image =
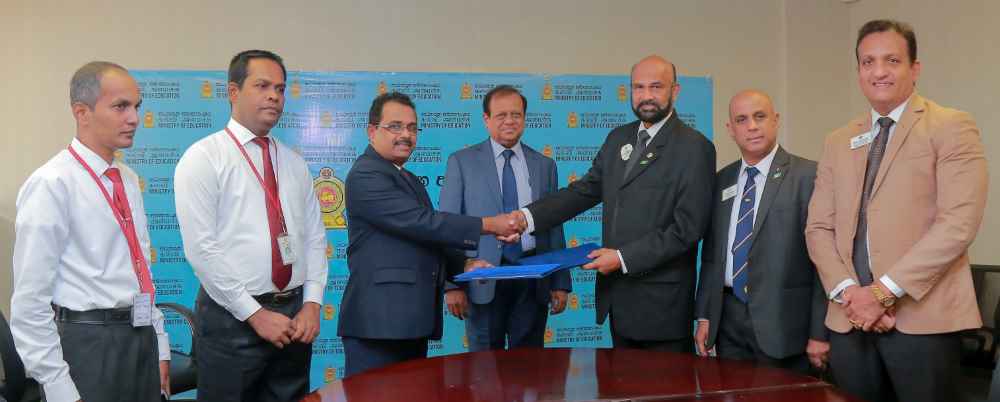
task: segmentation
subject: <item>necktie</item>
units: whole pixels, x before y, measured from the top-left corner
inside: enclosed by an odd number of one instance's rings
[[[854,242],[853,264],[862,286],[869,286],[873,280],[870,266],[868,245],[867,210],[875,178],[878,172],[881,161],[883,157],[888,140],[890,128],[895,122],[889,117],[879,117],[878,122],[880,129],[872,144],[868,155],[858,221]]]
[[[650,136],[646,130],[641,130],[638,135],[637,141],[628,161],[626,167],[623,179],[628,177],[629,173],[638,161],[638,160],[642,158]]]
[[[134,270],[136,274],[139,284],[141,293],[150,294],[151,298],[155,296],[155,292],[145,255],[138,240],[131,211],[121,176],[120,172],[117,168],[111,167],[105,171],[105,175],[113,182],[113,203],[119,214],[123,219],[124,226],[123,228],[129,248]]]
[[[273,205],[267,200],[269,196],[265,195],[265,201],[271,244],[272,283],[280,290],[284,290],[291,278],[291,267],[283,264],[277,238],[284,232],[283,219],[280,212],[280,205],[278,187],[270,155],[268,138],[256,137],[252,140],[261,148],[262,155],[265,191],[270,194],[270,199],[276,200],[279,205]]]
[[[756,187],[755,176],[760,172],[754,167],[746,167],[747,180],[741,196],[738,217],[734,239],[732,247],[733,275],[732,283],[734,296],[745,303],[748,302],[748,291],[747,287],[748,273],[748,258],[752,243],[751,239],[754,222],[754,207],[756,195]]]
[[[519,208],[517,186],[516,180],[511,163],[511,159],[514,153],[511,149],[506,149],[501,153],[505,160],[503,166],[501,182],[502,202],[502,206],[505,213],[510,212]],[[510,262],[516,262],[520,257],[522,253],[522,247],[519,241],[514,243],[504,245],[502,252],[503,258]]]

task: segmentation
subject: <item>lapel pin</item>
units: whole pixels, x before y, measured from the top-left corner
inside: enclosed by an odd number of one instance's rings
[[[776,179],[781,177],[782,176],[782,172],[780,171],[776,171],[772,176],[772,178]]]

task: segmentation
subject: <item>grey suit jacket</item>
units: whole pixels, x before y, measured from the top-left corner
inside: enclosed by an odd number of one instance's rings
[[[448,158],[445,180],[439,199],[439,207],[441,211],[480,217],[492,216],[503,213],[499,179],[497,175],[492,147],[489,139],[480,143],[455,152]],[[536,200],[544,195],[555,191],[558,187],[557,167],[554,161],[522,143],[522,147],[529,174],[530,186],[532,190],[531,200]],[[538,282],[535,298],[542,304],[548,303],[550,290],[572,290],[572,282],[569,270],[561,270]],[[566,247],[562,225],[547,230],[536,232],[536,253],[542,253]],[[480,237],[478,250],[467,253],[471,257],[477,257],[495,265],[499,264],[503,245],[492,235],[484,235]],[[485,304],[493,301],[496,281],[474,281],[465,286],[473,303]]]
[[[816,162],[791,155],[779,146],[765,178],[766,182],[755,219],[748,265],[749,272],[748,285],[750,315],[759,346],[769,357],[782,358],[804,353],[808,338],[826,341],[827,331],[823,323],[826,314],[827,300],[806,247],[804,233],[808,204],[812,194],[816,172]],[[712,223],[703,243],[702,262],[695,316],[710,320],[709,345],[714,345],[722,313],[722,303],[726,261],[730,254],[727,250],[731,211],[737,197],[721,200],[723,190],[737,183],[741,164],[738,159],[718,172],[713,200]]]

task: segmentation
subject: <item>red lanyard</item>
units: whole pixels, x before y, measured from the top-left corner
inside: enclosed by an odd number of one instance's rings
[[[131,216],[122,216],[123,212],[116,208],[112,199],[104,185],[94,171],[70,145],[68,149],[72,155],[86,170],[90,175],[100,190],[112,211],[115,218],[118,223],[121,230],[127,241],[129,240],[128,230],[130,221],[132,221]],[[141,276],[139,262],[139,258],[146,258],[142,255],[140,250],[133,250],[130,243],[130,254],[134,254],[138,251],[140,255],[132,255],[133,264],[133,268],[137,276],[137,280]],[[135,239],[138,243],[138,238]]]
[[[244,146],[239,141],[227,126],[225,130],[236,146],[240,151],[257,179],[266,196],[266,199],[277,212],[282,225],[282,231],[287,233],[287,229],[285,226],[285,222],[280,202],[280,199],[275,199],[275,197],[267,188],[262,177],[247,153]],[[277,144],[275,144],[275,163],[277,160],[278,149],[276,148]],[[277,183],[277,172],[275,172],[275,180]],[[264,151],[262,147],[262,152]]]

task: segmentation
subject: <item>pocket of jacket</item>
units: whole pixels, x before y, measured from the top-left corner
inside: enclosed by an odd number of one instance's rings
[[[403,267],[388,267],[384,268],[378,268],[374,274],[373,279],[375,284],[394,283],[398,283],[411,284],[416,283],[416,272],[414,269]]]

